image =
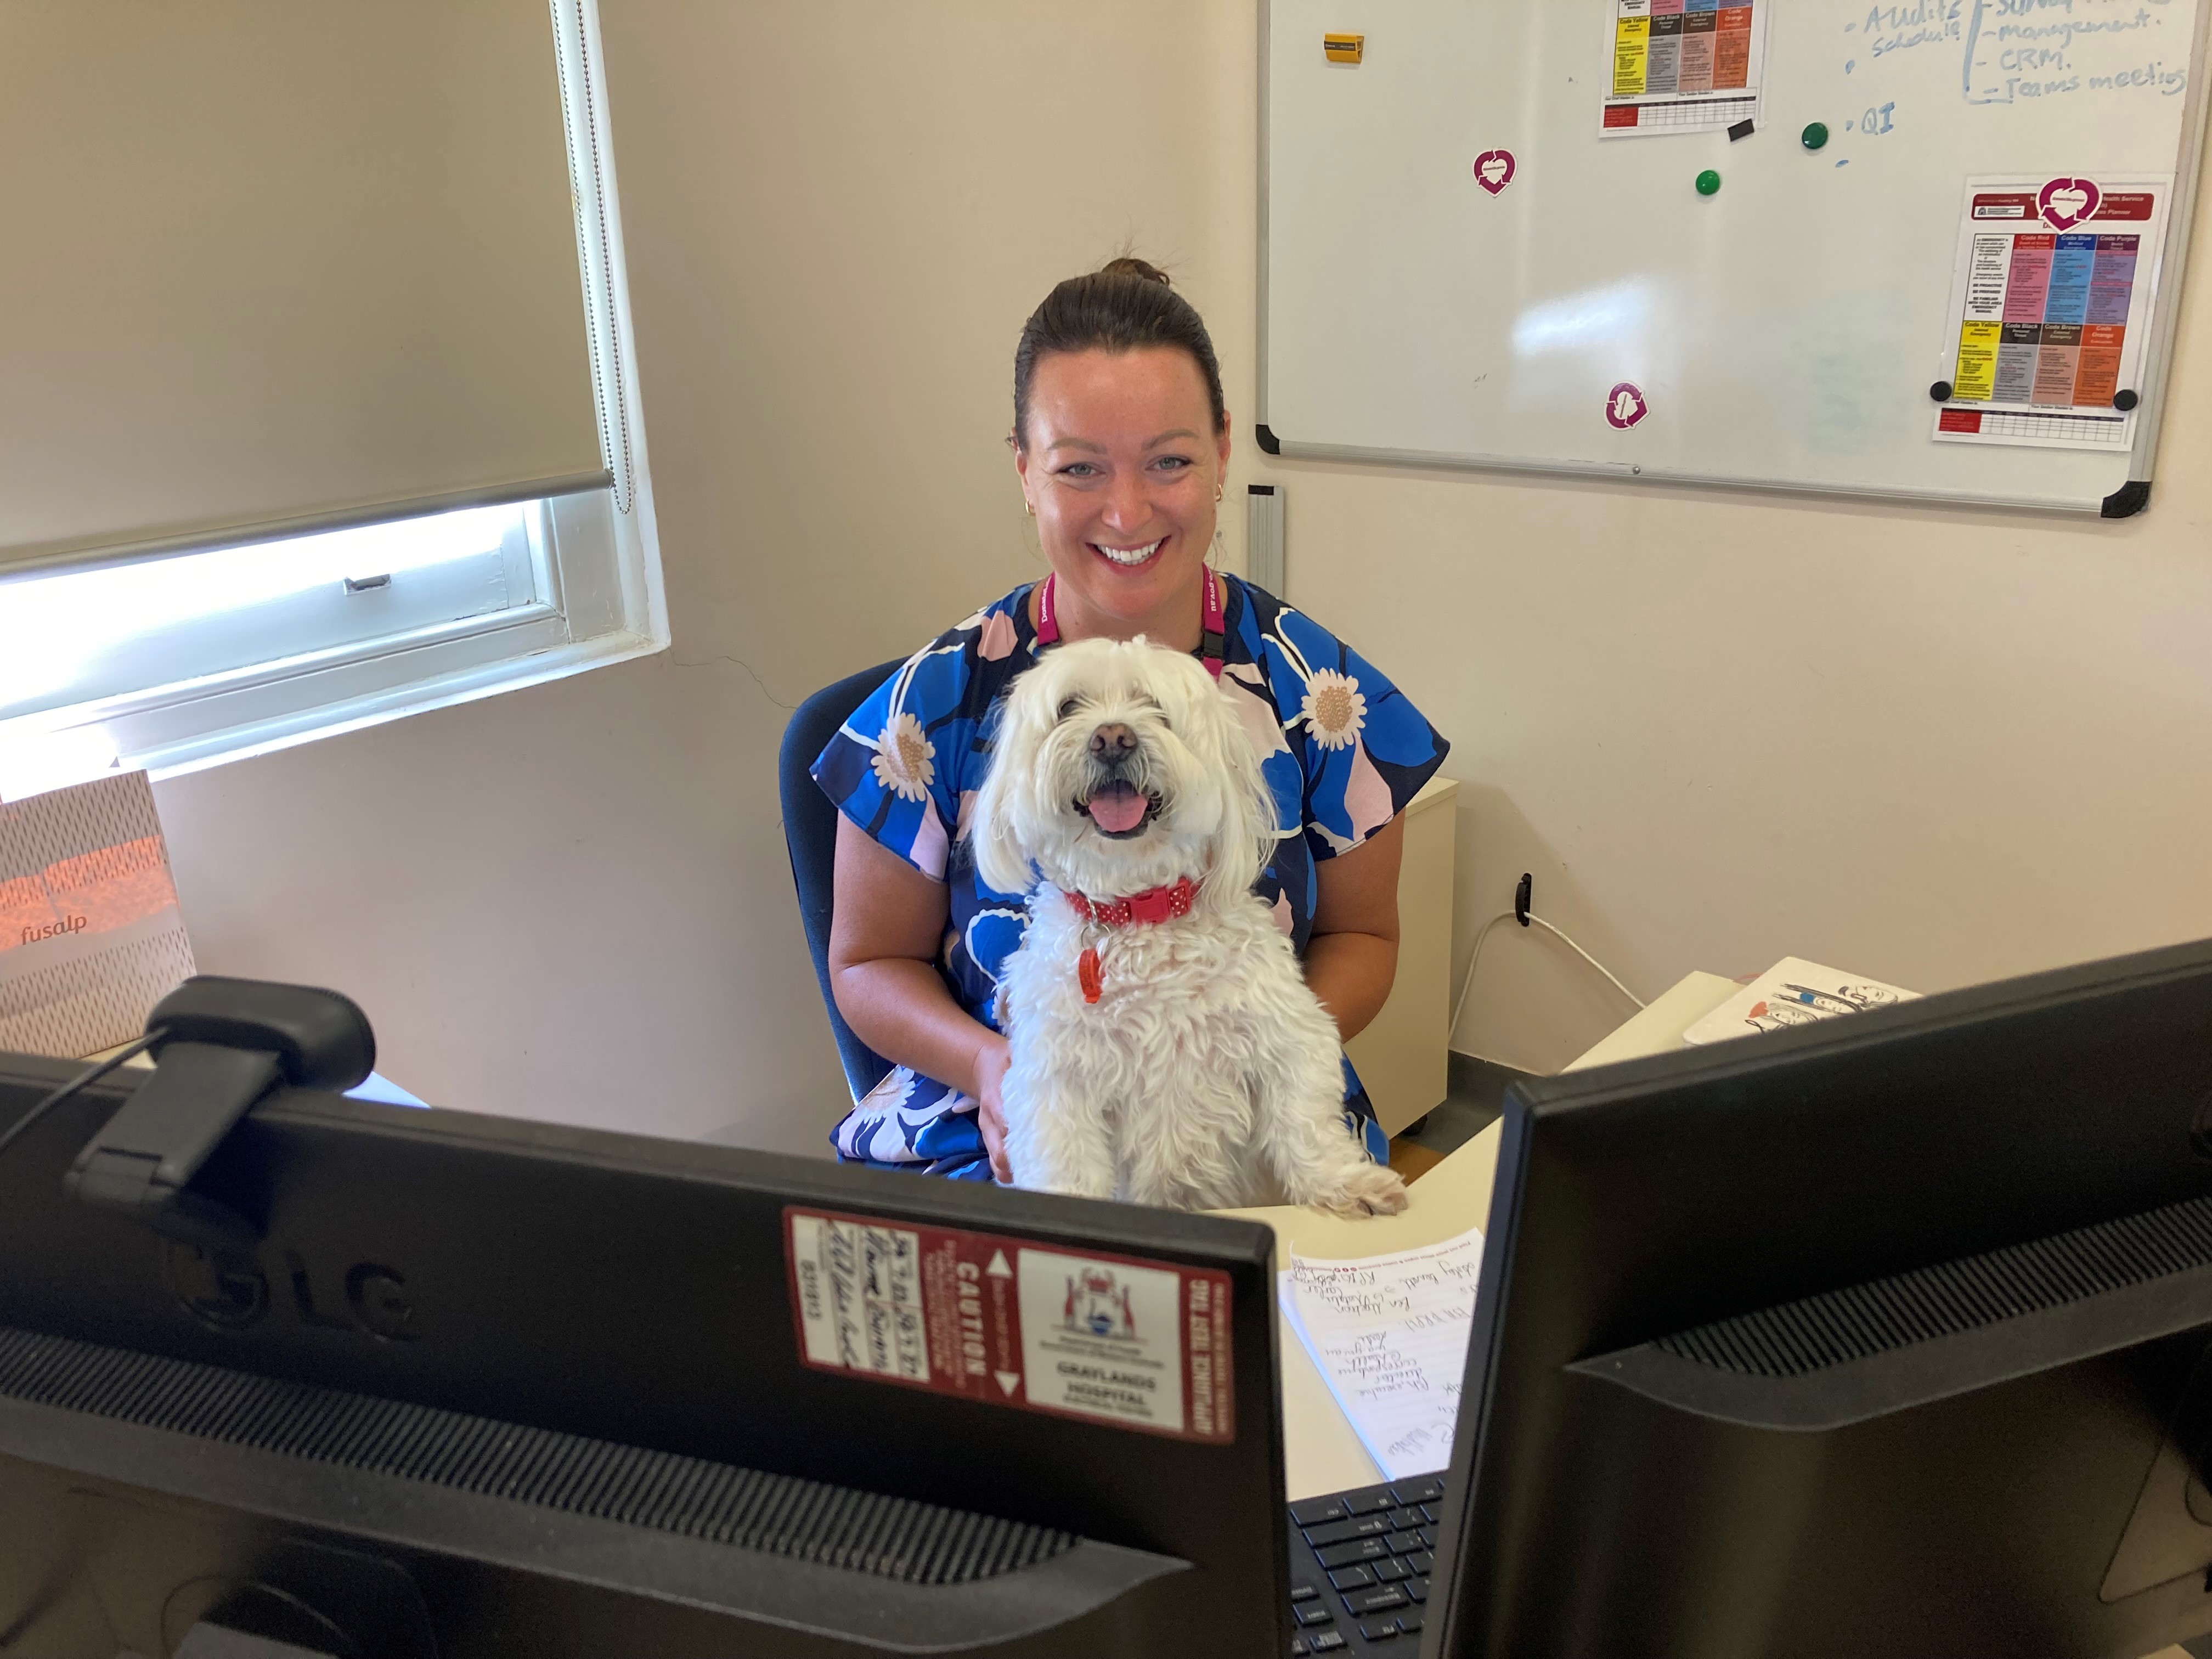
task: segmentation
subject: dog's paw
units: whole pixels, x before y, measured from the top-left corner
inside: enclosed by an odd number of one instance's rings
[[[1406,1210],[1409,1199],[1402,1179],[1385,1166],[1368,1164],[1352,1175],[1334,1193],[1324,1194],[1316,1200],[1316,1206],[1344,1218],[1356,1219],[1375,1215],[1393,1215]]]

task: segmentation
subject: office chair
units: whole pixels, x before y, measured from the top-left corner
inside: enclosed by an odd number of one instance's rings
[[[858,1101],[890,1071],[890,1064],[866,1046],[844,1021],[832,994],[828,963],[833,902],[833,871],[838,811],[811,777],[809,768],[845,720],[901,665],[898,659],[843,678],[806,698],[793,714],[782,739],[779,763],[780,790],[784,826],[803,926],[825,1007],[854,1098]]]

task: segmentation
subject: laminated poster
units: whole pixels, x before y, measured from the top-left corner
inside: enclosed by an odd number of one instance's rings
[[[0,805],[0,1049],[74,1058],[88,1056],[139,1036],[153,1006],[196,970],[146,774],[137,771]]]
[[[1602,108],[1601,134],[1606,137],[1646,136],[1724,129],[1758,117],[1765,69],[1767,16],[1773,0],[1730,5],[1707,0],[1613,0],[1610,89]]]
[[[2131,450],[2172,180],[2170,176],[1984,178],[1968,180],[1959,236],[1943,375],[1953,389],[1936,413],[1933,436],[1939,441],[2124,452]]]

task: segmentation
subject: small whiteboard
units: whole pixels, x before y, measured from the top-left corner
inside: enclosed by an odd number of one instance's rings
[[[2147,499],[2204,126],[2201,0],[1762,0],[1732,8],[1707,0],[1267,0],[1262,39],[1260,443],[1285,455],[1501,467],[1993,503],[2125,515]],[[1323,34],[1362,36],[1356,63],[1324,56]]]

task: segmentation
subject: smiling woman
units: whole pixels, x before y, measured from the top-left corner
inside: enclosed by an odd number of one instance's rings
[[[1032,894],[986,886],[968,842],[975,801],[991,762],[991,733],[1002,699],[1016,678],[1063,641],[1145,638],[1201,659],[1258,757],[1276,809],[1276,851],[1253,888],[1302,957],[1307,981],[1347,1040],[1366,1024],[1388,995],[1396,963],[1399,814],[1443,760],[1446,744],[1389,681],[1325,630],[1261,589],[1208,568],[1232,435],[1213,347],[1196,312],[1151,264],[1126,258],[1057,286],[1026,324],[1016,354],[1012,446],[1018,477],[1051,573],[980,610],[916,653],[851,717],[816,763],[814,777],[841,809],[830,960],[837,1006],[854,1030],[894,1067],[832,1133],[841,1158],[964,1178],[1006,1180],[1000,1099],[1008,1046],[995,1021],[999,973],[1024,937]],[[1149,823],[1149,803],[1132,788],[1086,802],[1095,836],[1133,837]],[[1389,1152],[1363,1089],[1345,1065],[1345,1121],[1378,1163]],[[1071,894],[1097,911],[1149,895]],[[1101,725],[1088,740],[1112,745],[1117,730]]]

